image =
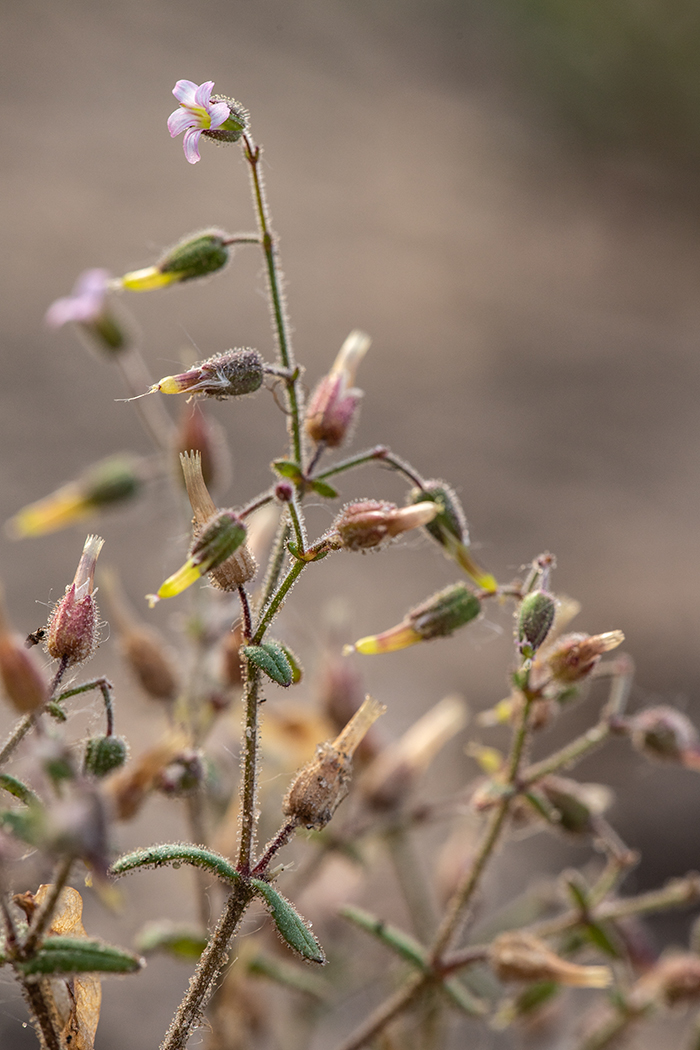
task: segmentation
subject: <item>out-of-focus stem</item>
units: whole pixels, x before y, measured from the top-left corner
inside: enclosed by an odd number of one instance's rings
[[[416,934],[421,943],[427,943],[436,928],[436,920],[429,893],[418,864],[407,830],[403,826],[387,832],[385,838],[398,880]]]
[[[246,681],[244,697],[245,709],[245,721],[243,739],[241,794],[241,829],[238,859],[238,870],[244,875],[249,876],[255,843],[258,770],[258,698],[260,678],[260,670],[247,661]]]
[[[55,1027],[53,1012],[49,1006],[44,991],[45,981],[33,982],[26,979],[21,982],[23,994],[27,1003],[33,1023],[43,1050],[64,1050],[60,1036]]]
[[[207,845],[207,839],[204,816],[202,791],[198,790],[185,798],[191,842],[203,846]],[[207,893],[208,873],[196,866],[193,870],[193,876],[195,881],[198,916],[202,927],[205,931],[209,924],[210,913]]]
[[[363,1025],[337,1048],[337,1050],[359,1050],[377,1036],[392,1020],[406,1009],[422,990],[429,979],[426,975],[415,975],[400,989],[367,1018]]]
[[[142,426],[157,450],[167,452],[173,448],[174,426],[160,398],[156,397],[139,397],[154,384],[139,349],[131,347],[115,355],[119,367],[130,397],[135,398],[133,403]]]

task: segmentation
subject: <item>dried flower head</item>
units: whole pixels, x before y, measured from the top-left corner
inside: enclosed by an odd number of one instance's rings
[[[347,795],[352,774],[352,760],[354,753],[368,729],[387,708],[368,696],[348,724],[333,742],[318,745],[316,757],[297,774],[283,802],[283,812],[299,824],[310,828],[321,829],[329,822],[338,806]]]

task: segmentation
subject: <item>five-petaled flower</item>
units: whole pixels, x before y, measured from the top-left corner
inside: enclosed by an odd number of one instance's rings
[[[183,146],[186,158],[192,165],[201,159],[198,147],[199,138],[204,131],[218,128],[229,118],[230,109],[227,103],[223,101],[210,102],[214,81],[208,81],[198,86],[189,80],[178,80],[172,93],[180,103],[180,107],[169,116],[167,124],[172,138],[184,131]]]

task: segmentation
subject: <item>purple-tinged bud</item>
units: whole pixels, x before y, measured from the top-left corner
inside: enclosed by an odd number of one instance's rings
[[[63,486],[45,498],[25,507],[6,523],[6,530],[12,539],[43,535],[60,529],[104,508],[130,500],[140,492],[145,474],[143,463],[128,454],[117,454],[94,464],[75,480]]]
[[[700,997],[700,957],[692,953],[673,952],[660,958],[656,964],[635,983],[629,997],[629,1004],[640,1011],[654,1004],[671,1007],[679,1003],[697,1001]]]
[[[332,448],[337,447],[343,443],[355,421],[362,391],[353,387],[357,369],[371,343],[370,337],[358,330],[353,330],[345,341],[330,372],[318,383],[308,403],[305,419],[306,434],[317,443],[323,443]]]
[[[579,987],[604,988],[611,984],[612,974],[608,966],[581,966],[560,958],[542,941],[527,932],[516,930],[500,934],[491,944],[489,950],[489,961],[498,978],[503,981],[552,981],[558,984]]]
[[[331,534],[338,548],[353,551],[363,550],[378,547],[404,532],[423,525],[431,521],[438,512],[438,508],[434,503],[426,502],[402,508],[386,501],[364,500],[346,506],[335,520]]]
[[[54,659],[62,661],[69,667],[86,661],[95,651],[99,642],[99,614],[93,591],[95,564],[105,540],[91,534],[86,540],[73,583],[68,587],[64,595],[55,605],[48,622],[45,643],[46,650]]]
[[[161,392],[167,394],[179,394],[184,392],[194,396],[212,397],[218,400],[250,394],[258,390],[263,383],[264,373],[262,358],[255,349],[233,349],[217,355],[195,365],[184,373],[165,377],[151,387],[147,393]]]
[[[333,742],[320,744],[317,749],[316,757],[297,774],[283,802],[283,813],[301,825],[319,830],[329,822],[338,806],[347,795],[352,774],[352,758],[362,739],[373,723],[387,708],[368,696],[345,728]]]
[[[553,624],[556,608],[556,602],[552,596],[544,591],[534,591],[523,598],[518,611],[518,640],[520,651],[525,658],[531,658],[544,642]]]
[[[449,636],[456,630],[474,620],[481,612],[481,602],[464,584],[458,583],[444,589],[414,608],[401,623],[379,635],[365,637],[345,649],[346,653],[355,651],[365,654],[393,652],[433,638]]]
[[[550,677],[560,684],[574,684],[588,677],[598,664],[602,655],[620,645],[624,640],[623,632],[616,630],[593,636],[578,633],[566,635],[559,639],[552,648],[548,648],[546,654],[542,655],[542,671],[546,670]]]
[[[700,769],[700,741],[697,730],[690,720],[681,711],[669,706],[659,706],[644,710],[633,716],[628,722],[633,746],[648,757],[659,760],[678,763],[693,768]]]
[[[294,487],[290,481],[282,479],[275,485],[275,498],[282,503],[289,503],[292,499],[294,495]]]
[[[12,632],[5,611],[0,591],[0,681],[7,698],[18,713],[27,714],[40,709],[49,698],[48,684],[32,656],[28,653],[20,636]]]
[[[120,767],[125,763],[128,753],[128,747],[124,738],[115,736],[96,736],[88,739],[85,750],[84,761],[84,768],[86,773],[101,778]]]
[[[218,230],[208,230],[186,238],[167,251],[155,266],[128,273],[119,281],[124,288],[135,291],[146,291],[165,286],[175,282],[182,282],[206,276],[223,268],[229,260],[228,235]]]

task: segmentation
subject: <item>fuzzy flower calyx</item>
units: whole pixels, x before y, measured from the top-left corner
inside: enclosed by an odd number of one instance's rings
[[[442,546],[446,556],[457,562],[460,566],[477,585],[487,591],[496,591],[498,586],[495,578],[480,567],[472,557],[469,547],[469,535],[467,522],[460,502],[455,492],[445,481],[438,479],[425,481],[410,491],[408,502],[414,504],[428,500],[435,502],[438,507],[438,512],[432,522],[426,525],[426,530],[434,540]]]
[[[95,268],[83,272],[78,279],[71,294],[55,301],[49,308],[45,316],[46,325],[57,328],[69,323],[77,324],[98,348],[109,353],[120,351],[127,345],[128,340],[124,331],[107,304],[107,294],[111,285],[110,276],[107,270]]]
[[[357,370],[371,343],[370,337],[360,330],[353,330],[344,342],[331,370],[317,385],[308,403],[305,420],[305,428],[309,437],[317,443],[323,443],[332,448],[341,445],[355,421],[362,391],[353,386]]]
[[[156,265],[128,273],[119,282],[122,287],[134,291],[147,291],[169,285],[175,282],[182,282],[209,275],[223,268],[229,260],[228,236],[220,230],[208,230],[185,238],[165,253]]]
[[[352,551],[364,550],[380,546],[402,533],[430,522],[436,514],[438,509],[434,503],[426,502],[399,509],[392,503],[384,501],[364,500],[346,506],[335,520],[332,531],[333,543],[340,548]]]
[[[188,163],[195,164],[201,159],[198,146],[200,137],[204,135],[223,142],[236,142],[248,128],[248,113],[236,100],[212,95],[213,80],[198,85],[188,80],[179,80],[172,92],[180,105],[170,116],[167,123],[171,137],[175,137],[184,131],[183,147]]]
[[[46,497],[21,509],[6,525],[6,530],[12,539],[43,535],[70,525],[97,510],[132,499],[141,491],[145,473],[142,462],[127,454],[117,454],[92,465],[83,474]]]
[[[365,654],[373,654],[393,652],[433,638],[448,636],[456,630],[477,618],[481,610],[481,604],[477,596],[463,584],[457,583],[437,593],[410,611],[402,622],[379,635],[362,638],[352,646],[346,647],[345,653],[355,651]]]
[[[104,543],[104,539],[90,534],[86,540],[73,583],[67,588],[63,597],[57,602],[48,621],[45,646],[50,656],[71,666],[84,662],[94,653],[99,641],[99,615],[94,596],[94,575],[97,558]]]
[[[246,395],[257,391],[263,383],[264,371],[262,359],[255,349],[245,349],[233,349],[217,355],[195,365],[184,373],[164,377],[150,388],[147,393],[160,392],[166,394],[188,393],[192,396],[212,397],[219,400]]]

